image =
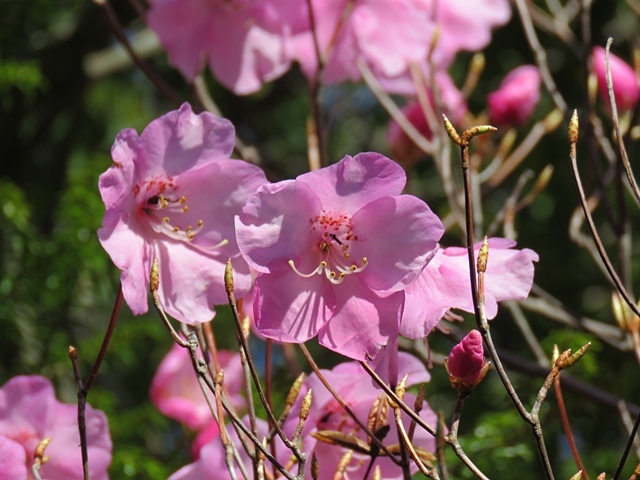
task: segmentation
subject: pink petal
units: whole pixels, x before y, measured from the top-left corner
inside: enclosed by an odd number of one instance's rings
[[[414,280],[434,254],[444,230],[442,223],[423,201],[409,194],[396,197],[385,197],[370,203],[353,215],[352,221],[355,232],[361,240],[357,244],[358,257],[362,256],[368,258],[368,265],[359,275],[362,281],[372,288],[379,290],[399,290]]]
[[[25,463],[25,457],[32,457],[28,455],[23,446],[7,437],[0,435],[0,452],[3,452],[0,456],[0,480],[24,480],[30,476],[30,472],[27,474],[27,467]]]
[[[310,220],[320,212],[322,206],[317,196],[311,188],[303,183],[295,181],[287,181],[272,185],[264,185],[256,194],[247,201],[240,216],[236,220],[237,240],[240,250],[249,263],[256,271],[266,273],[272,271],[292,270],[287,261],[292,260],[298,265],[301,258],[308,258],[312,249],[317,249],[316,236],[311,235],[309,226]]]
[[[304,183],[310,186],[318,196],[325,210],[352,214],[372,201],[389,196],[399,195],[406,184],[406,175],[403,169],[394,162],[380,154],[372,152],[358,154],[354,157],[347,156],[338,163],[325,168],[301,175],[297,178],[296,182]]]
[[[277,18],[278,12],[273,11],[275,7],[268,1],[254,3],[251,7],[231,12],[226,15],[217,15],[212,19],[214,25],[211,32],[209,64],[212,72],[221,83],[240,96],[258,91],[264,82],[277,78],[289,69],[291,61],[285,51],[284,38],[285,25]],[[285,8],[281,5],[276,8]]]
[[[254,306],[254,312],[258,329],[264,336],[280,341],[299,343],[304,342],[317,335],[318,331],[330,320],[332,312],[335,307],[335,299],[331,284],[318,274],[308,278],[302,278],[290,269],[284,271],[260,275],[256,280],[256,300]]]
[[[103,223],[103,227],[98,230],[98,236],[101,244],[110,256],[115,265],[122,271],[121,280],[124,298],[134,315],[142,314],[148,312],[148,304],[147,297],[152,258],[150,256],[150,248],[146,245],[144,237],[136,223],[131,223],[131,218],[129,214],[123,214],[119,212],[107,211]]]
[[[154,256],[158,258],[160,278],[160,299],[166,312],[178,320],[193,325],[211,320],[215,314],[212,305],[229,303],[224,285],[224,274],[227,258],[206,254],[182,241],[155,241],[154,248]],[[233,258],[234,286],[239,298],[247,293],[251,287],[251,276],[248,266],[241,257]]]
[[[207,49],[206,45],[202,45],[204,39],[209,39],[210,18],[208,14],[211,9],[209,0],[150,0],[151,7],[146,14],[146,20],[150,28],[157,33],[163,46],[169,57],[171,64],[180,70],[187,80],[192,81],[202,68]]]
[[[198,168],[190,169],[176,178],[176,194],[186,196],[186,204],[192,207],[188,212],[181,214],[179,218],[182,223],[178,226],[184,231],[189,224],[195,228],[200,220],[204,221],[201,229],[190,243],[201,248],[206,252],[209,247],[217,245],[225,239],[228,243],[224,246],[218,247],[210,252],[223,257],[235,257],[239,252],[236,240],[234,218],[241,210],[246,201],[259,187],[267,182],[263,172],[259,167],[240,160],[225,159],[211,162]]]
[[[233,125],[227,120],[206,112],[195,115],[188,103],[184,103],[179,110],[172,111],[153,121],[145,128],[140,136],[136,151],[136,169],[139,178],[149,179],[159,175],[170,177],[182,173],[195,166],[209,162],[213,159],[228,159],[234,147],[235,141],[235,131]]]
[[[138,136],[134,129],[126,129],[119,132],[112,147],[111,152],[114,163],[108,170],[99,177],[99,188],[101,196],[107,210],[120,206],[128,199],[133,197],[132,192],[132,186],[135,180],[134,166],[135,148],[138,141]]]
[[[387,0],[370,0],[354,7],[350,20],[351,26],[358,40],[358,45],[363,56],[386,76],[398,76],[407,70],[410,62],[417,62],[425,58],[434,34],[434,27],[429,17],[429,12],[420,1],[410,0],[396,0],[392,6]],[[385,36],[379,33],[386,32]]]
[[[58,404],[52,414],[47,428],[51,435],[52,439],[45,453],[52,459],[44,465],[41,470],[43,478],[62,478],[72,480],[82,480],[82,460],[80,446],[80,439],[77,424],[77,405]],[[107,417],[102,412],[87,405],[86,412],[86,426],[90,473],[91,479],[102,480],[109,480],[107,469],[111,461],[112,442],[109,434]]]
[[[343,282],[334,289],[336,296],[336,306],[331,319],[318,333],[318,339],[321,345],[350,358],[361,360],[368,358],[374,358],[382,346],[397,336],[400,318],[402,314],[403,294],[399,292],[391,294],[378,294],[370,289],[354,276],[350,274]]]

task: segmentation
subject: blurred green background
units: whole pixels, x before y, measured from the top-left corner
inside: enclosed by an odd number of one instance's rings
[[[111,165],[109,150],[117,132],[129,126],[141,131],[151,120],[174,108],[135,66],[99,57],[98,66],[111,66],[111,71],[96,71],[95,54],[118,50],[102,9],[87,0],[0,0],[0,384],[17,374],[41,374],[53,380],[61,400],[75,402],[75,386],[66,348],[72,344],[78,349],[82,371],[87,374],[102,340],[116,292],[119,273],[100,246],[96,236],[104,211],[97,187],[98,176]],[[89,403],[108,414],[114,446],[111,478],[163,479],[189,461],[190,432],[158,413],[148,400],[148,388],[156,367],[172,341],[154,313],[134,318],[125,306]],[[588,254],[569,240],[568,222],[578,200],[569,169],[566,123],[540,143],[516,173],[528,168],[538,173],[550,162],[556,171],[547,190],[517,218],[518,243],[540,253],[535,282],[575,312],[612,324],[609,285]],[[305,121],[309,109],[306,81],[297,68],[253,96],[235,97],[208,77],[209,86],[223,113],[234,123],[242,140],[257,147],[270,180],[289,178],[307,170]],[[542,474],[528,427],[519,420],[494,372],[466,403],[461,429],[463,445],[472,459],[492,478],[540,479]],[[342,85],[322,89],[322,108],[328,119],[328,157],[332,162],[361,151],[373,150],[389,154],[385,139],[387,116],[364,86]],[[538,315],[528,314],[532,327],[548,353],[554,344],[575,349],[591,339],[594,343],[588,357],[569,373],[631,402],[640,403],[639,368],[631,352],[619,352],[586,333],[569,329]],[[627,437],[617,412],[565,390],[572,423],[589,473],[614,472]],[[534,62],[517,16],[496,32],[486,54],[487,66],[468,105],[473,113],[483,111],[486,96],[514,66]],[[603,46],[609,34],[615,37],[614,51],[629,61],[639,41],[640,22],[625,1],[601,0],[593,2],[592,42]],[[586,91],[580,56],[589,52],[571,49],[554,37],[540,31],[541,42],[547,47],[552,72],[571,109],[585,109]],[[542,411],[544,432],[559,478],[569,478],[576,470],[568,453],[552,393]],[[411,192],[423,198],[442,216],[449,212],[433,163],[427,160],[409,169]],[[499,346],[532,362],[533,357],[504,308],[492,325]],[[431,405],[450,414],[455,398],[442,367],[436,366],[426,394]],[[185,100],[193,100],[191,89],[158,50],[146,59]],[[517,173],[488,195],[484,205],[486,223],[502,205],[517,179]],[[145,28],[127,1],[112,3],[129,36]],[[512,371],[513,381],[529,407],[543,380]],[[232,348],[234,333],[224,307],[213,326],[221,343]],[[590,191],[596,184],[597,172],[587,163],[587,140],[580,143],[584,180]],[[461,54],[450,72],[460,86],[471,54]],[[453,342],[436,333],[429,340],[435,351],[447,354]],[[282,396],[292,374],[280,359],[276,370]],[[615,236],[598,211],[603,237],[612,251]],[[541,119],[553,106],[546,91],[535,115]],[[630,225],[637,230],[638,207],[626,198]],[[450,455],[453,478],[472,478]],[[442,240],[445,245],[461,245],[460,232],[453,230]],[[628,145],[632,165],[638,156],[638,143]],[[624,472],[628,476],[638,459],[632,456]],[[632,259],[637,256],[639,242],[631,240]],[[637,274],[639,262],[623,266]],[[330,356],[322,366],[328,367],[339,359]],[[600,114],[607,129],[610,123],[603,109]],[[473,328],[469,316],[462,329]],[[263,351],[256,340],[256,356]]]

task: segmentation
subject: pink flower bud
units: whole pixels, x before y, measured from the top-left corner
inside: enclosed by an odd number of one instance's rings
[[[541,77],[537,67],[529,65],[524,65],[513,70],[504,78],[500,85],[499,89],[488,95],[487,100],[490,120],[493,125],[507,125],[518,126],[524,124],[532,114],[540,99],[540,89]]]
[[[610,66],[614,92],[617,108],[622,111],[634,108],[640,96],[640,90],[638,84],[638,80],[633,69],[620,58],[610,53]],[[609,100],[606,79],[605,49],[596,45],[592,52],[592,60],[594,72],[597,78],[599,94],[608,106]]]
[[[454,346],[448,359],[447,367],[450,375],[456,378],[460,382],[472,384],[478,380],[482,372],[485,362],[483,350],[482,336],[479,331],[474,329],[469,332],[456,346]]]

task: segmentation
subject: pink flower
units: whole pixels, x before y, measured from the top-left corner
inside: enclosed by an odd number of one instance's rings
[[[11,379],[0,388],[0,478],[8,480],[30,478],[34,452],[38,444],[46,438],[51,438],[44,454],[50,458],[40,469],[41,477],[51,480],[81,480],[83,476],[80,442],[77,423],[77,405],[62,404],[56,399],[52,385],[48,379],[37,376],[18,376]],[[107,469],[111,461],[112,444],[109,434],[107,418],[102,412],[86,405],[86,425],[90,474],[92,479],[101,480],[108,480]]]
[[[310,412],[301,435],[303,450],[309,459],[315,453],[319,466],[319,478],[332,478],[339,461],[347,450],[340,446],[327,444],[313,437],[312,433],[324,430],[340,431],[346,434],[353,434],[366,442],[367,437],[326,388],[314,373],[306,379],[288,418],[283,427],[285,434],[291,435],[297,426],[300,407],[307,390],[313,390]],[[374,386],[371,379],[356,362],[346,362],[338,365],[331,370],[322,370],[322,374],[353,411],[360,421],[367,425],[370,410],[377,399],[381,398],[384,409],[387,405],[386,395],[382,390]],[[414,385],[429,381],[429,374],[424,366],[418,360],[406,353],[399,353],[399,367],[400,375],[410,372],[407,385]],[[344,477],[350,480],[363,479],[371,458],[355,452]],[[385,457],[377,457],[373,466],[380,466],[382,478],[387,480],[403,478],[401,468]],[[385,446],[398,445],[398,440],[393,411],[390,407],[381,424],[377,425],[376,429],[385,424],[391,427],[383,442]],[[434,452],[435,448],[435,438],[418,426],[413,438],[413,445]],[[430,425],[435,427],[437,423],[436,415],[426,402],[419,415]],[[404,400],[407,404],[413,406],[415,402],[415,395],[406,392]],[[411,421],[403,412],[402,418],[405,429],[409,428]],[[412,473],[418,470],[412,462]]]
[[[123,130],[118,135],[112,149],[113,165],[100,177],[99,186],[106,210],[102,228],[98,230],[99,239],[117,267],[122,270],[121,279],[124,298],[135,315],[148,311],[147,294],[153,258],[158,258],[160,274],[160,298],[166,311],[178,320],[192,324],[208,321],[214,316],[213,305],[228,303],[223,281],[226,259],[234,258],[235,284],[238,297],[245,294],[251,286],[251,278],[247,264],[240,258],[235,238],[233,219],[250,194],[266,181],[261,169],[242,161],[228,159],[234,145],[234,129],[230,122],[208,113],[194,114],[186,103],[177,111],[173,111],[151,122],[140,136],[132,129]]]
[[[246,204],[236,222],[237,238],[241,251],[251,266],[260,273],[256,280],[254,311],[258,328],[267,337],[282,341],[300,343],[318,335],[321,345],[355,359],[373,357],[388,340],[395,338],[404,295],[401,291],[417,277],[431,257],[443,232],[442,223],[423,201],[409,195],[400,195],[406,182],[405,172],[396,163],[377,153],[362,153],[352,157],[348,156],[335,165],[302,175],[296,179],[263,186]]]
[[[537,67],[530,65],[524,65],[513,70],[503,79],[498,90],[490,94],[487,99],[490,120],[493,125],[506,125],[519,126],[525,123],[532,114],[540,99],[540,89],[541,77]]]
[[[467,111],[467,106],[465,98],[452,81],[448,73],[438,71],[435,75],[435,80],[438,85],[438,92],[445,114],[455,123],[459,122]],[[387,140],[389,144],[394,158],[405,166],[413,163],[425,154],[406,134],[395,121],[391,120],[387,133]],[[424,111],[417,101],[411,100],[402,108],[402,112],[418,131],[427,139],[432,139],[432,128],[428,125]],[[433,92],[429,91],[430,100],[433,106]],[[440,128],[440,117],[435,115]]]
[[[449,373],[461,382],[472,384],[477,381],[485,364],[482,335],[479,331],[474,329],[469,332],[458,344],[454,346],[448,358],[447,365]]]
[[[638,83],[638,79],[632,67],[614,54],[610,53],[609,58],[615,100],[617,108],[622,111],[634,109],[640,97],[640,89]],[[609,98],[606,80],[606,72],[605,49],[599,46],[595,46],[592,51],[592,57],[593,69],[597,78],[599,93],[605,104],[609,105]]]
[[[168,480],[231,480],[225,460],[225,451],[219,436],[215,436],[201,448],[200,457],[193,463],[182,468],[170,476]],[[227,429],[229,441],[237,447],[243,466],[247,472],[253,472],[253,462],[242,446],[235,428],[229,425]],[[285,465],[290,455],[290,451],[286,449],[276,435],[277,457],[281,464]],[[261,440],[266,437],[269,431],[268,422],[261,419],[257,419],[258,438]],[[250,426],[248,415],[241,419],[245,425]],[[243,478],[236,464],[235,468],[238,478]],[[265,463],[265,467],[272,471],[268,459]],[[246,439],[249,444],[253,445],[250,439]]]
[[[452,308],[473,312],[473,305],[470,282],[467,249],[458,247],[451,247],[444,249],[440,249],[416,281],[407,287],[404,312],[400,333],[411,338],[421,338],[426,337],[447,311]],[[520,300],[527,297],[533,283],[534,269],[533,262],[538,261],[538,255],[530,249],[517,250],[512,248],[517,242],[501,238],[490,238],[489,243],[489,254],[485,279],[485,305],[487,317],[491,319],[497,315],[497,302],[507,300]],[[476,259],[481,243],[477,243],[474,247]]]
[[[158,34],[171,62],[191,82],[207,62],[215,77],[225,86],[240,95],[252,93],[260,89],[263,83],[279,77],[289,69],[291,61],[286,50],[285,41],[289,30],[287,16],[299,10],[298,0],[151,0],[147,18],[148,25]]]
[[[150,394],[152,402],[163,414],[180,422],[193,430],[201,430],[214,421],[209,407],[203,394],[192,365],[189,351],[174,343],[171,349],[161,362],[151,383]],[[234,407],[240,409],[244,407],[245,401],[242,395],[242,367],[239,354],[221,349],[218,353],[218,359],[224,372],[224,386]]]
[[[337,83],[344,80],[359,81],[361,77],[357,64],[359,60],[364,60],[381,81],[410,78],[409,69],[412,63],[426,63],[437,30],[439,38],[431,57],[433,65],[440,69],[448,67],[459,50],[480,50],[490,42],[490,29],[507,21],[511,15],[507,0],[480,0],[470,5],[468,1],[402,0],[314,0],[313,4],[317,34],[321,52],[326,57],[323,81],[329,84]],[[307,12],[303,12],[293,30],[292,51],[307,76],[312,79],[318,66]],[[389,84],[389,91],[400,93],[399,89]]]

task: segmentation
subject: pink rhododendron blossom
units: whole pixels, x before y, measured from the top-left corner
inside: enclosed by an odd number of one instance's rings
[[[449,373],[455,377],[461,382],[471,384],[478,379],[484,366],[485,362],[482,336],[479,331],[474,329],[469,332],[458,344],[454,346],[448,358],[447,366]]]
[[[294,180],[265,185],[248,200],[236,222],[237,238],[241,251],[251,266],[260,273],[256,280],[254,310],[257,326],[263,335],[276,340],[301,343],[317,335],[321,345],[355,359],[375,356],[381,346],[397,335],[404,295],[402,290],[418,276],[431,257],[443,232],[442,223],[423,201],[410,195],[400,195],[407,181],[403,169],[394,162],[377,153],[362,153],[353,157],[347,156],[337,164],[299,176]]]
[[[431,64],[440,69],[448,68],[459,50],[480,50],[490,42],[490,28],[506,23],[510,16],[508,0],[481,0],[470,3],[464,0],[447,1],[421,0],[313,0],[315,23],[320,50],[325,58],[323,82],[331,84],[346,80],[359,81],[361,77],[357,62],[363,60],[385,85],[387,90],[402,93],[400,89],[393,85],[393,80],[410,77],[409,70],[411,64],[426,64],[435,35],[439,37],[431,56]],[[317,60],[307,11],[293,28],[292,51],[307,76],[313,79],[317,66]]]
[[[404,312],[400,333],[411,338],[421,338],[426,337],[447,311],[453,307],[472,313],[473,309],[467,250],[459,247],[450,247],[439,250],[416,281],[407,287]],[[530,249],[517,250],[513,248],[517,242],[501,238],[492,238],[488,241],[489,253],[485,278],[485,307],[487,316],[490,320],[497,315],[497,302],[507,300],[520,300],[527,297],[532,286],[534,273],[534,262],[538,261],[538,255]],[[482,243],[477,243],[474,247],[476,259]]]
[[[146,19],[150,27],[156,32],[168,54],[170,62],[191,82],[207,62],[213,74],[222,84],[237,94],[248,94],[259,90],[263,83],[277,78],[289,69],[291,62],[286,46],[289,28],[288,16],[301,8],[298,0],[151,0]]]
[[[48,379],[38,376],[18,376],[11,379],[0,388],[0,480],[18,480],[32,479],[31,470],[35,450],[39,443],[47,438],[51,439],[44,454],[50,458],[40,469],[41,478],[51,480],[79,480],[84,479],[77,421],[77,406],[60,402],[56,399],[53,387]],[[90,474],[92,479],[101,480],[108,479],[107,470],[111,460],[112,445],[106,416],[102,412],[86,405],[86,427]]]
[[[153,403],[163,414],[180,422],[194,430],[199,430],[214,422],[210,409],[203,394],[192,365],[189,351],[174,343],[171,349],[161,362],[153,378],[150,390],[150,396]],[[242,395],[242,367],[239,354],[225,350],[218,350],[218,358],[221,367],[224,372],[224,387],[233,406],[237,409],[243,409],[245,401]]]
[[[235,140],[234,129],[230,122],[206,112],[196,116],[186,102],[179,110],[171,112],[151,122],[140,136],[132,129],[123,130],[118,135],[112,149],[113,165],[100,176],[99,187],[106,209],[102,227],[98,232],[100,242],[122,273],[121,279],[124,298],[135,315],[148,311],[147,294],[152,263],[155,257],[159,261],[160,299],[167,313],[181,321],[192,324],[208,321],[214,316],[213,305],[228,303],[223,280],[226,260],[233,257],[236,294],[241,297],[249,290],[252,280],[247,264],[240,258],[235,238],[233,219],[251,193],[266,181],[263,172],[257,167],[242,161],[229,159]]]
[[[609,56],[611,74],[613,85],[613,90],[617,108],[622,111],[634,109],[640,97],[640,88],[638,83],[638,79],[632,67],[611,52]],[[606,74],[605,49],[599,46],[595,46],[592,52],[592,61],[593,69],[597,78],[599,94],[607,106],[610,103],[606,81]]]
[[[299,395],[283,428],[285,434],[291,435],[296,427],[302,399],[309,389],[313,391],[310,411],[302,432],[302,446],[309,459],[315,453],[319,467],[319,478],[332,478],[340,460],[347,450],[341,446],[328,444],[315,439],[311,434],[317,431],[327,430],[340,431],[346,434],[352,434],[366,441],[367,437],[326,388],[314,373],[305,380]],[[347,362],[338,365],[331,370],[322,370],[323,376],[349,406],[358,418],[366,425],[372,407],[375,401],[380,398],[382,403],[381,408],[387,408],[386,394],[372,383],[371,378],[357,362]],[[415,385],[429,380],[429,375],[424,365],[406,353],[399,353],[399,372],[402,377],[411,370],[406,385]],[[354,453],[343,478],[350,480],[363,479],[371,457]],[[380,456],[374,460],[374,466],[379,466],[382,474],[381,478],[389,480],[403,478],[402,469],[386,457]],[[413,444],[434,453],[435,447],[435,438],[418,426],[413,437]],[[399,443],[395,423],[393,410],[388,408],[387,416],[382,417],[385,424],[391,427],[389,432],[383,440],[383,444],[388,447]],[[435,427],[437,423],[437,416],[425,401],[420,415],[428,424]],[[415,404],[415,396],[407,392],[404,399],[409,406]],[[402,412],[403,424],[408,427],[412,421]],[[412,472],[416,473],[417,467],[412,463]],[[306,467],[309,472],[309,462]]]
[[[438,89],[438,93],[444,112],[452,122],[459,123],[467,110],[466,100],[446,72],[436,72],[435,79]],[[387,134],[387,140],[390,146],[393,157],[403,165],[410,165],[425,154],[407,135],[395,121],[391,120]],[[416,100],[411,100],[402,108],[402,112],[418,131],[427,139],[432,139],[432,132],[421,105]],[[438,123],[438,129],[441,125],[441,116],[434,114],[435,119]],[[433,92],[428,90],[432,106],[433,104]]]
[[[182,468],[170,476],[168,480],[231,480],[225,460],[225,450],[218,435],[203,446],[200,452],[200,457],[193,463]],[[252,461],[242,446],[235,428],[229,425],[227,429],[229,441],[237,447],[243,466],[248,473],[253,471]],[[277,457],[281,464],[286,464],[291,452],[285,448],[277,435],[275,440],[277,451]],[[269,431],[269,423],[261,419],[256,419],[257,427],[257,437],[261,440],[266,437]],[[250,425],[249,419],[246,415],[242,420],[246,427]],[[236,472],[239,478],[244,478],[239,473],[237,465]],[[267,460],[264,465],[270,469],[270,465]],[[251,440],[245,440],[252,445]]]
[[[498,90],[491,93],[487,98],[490,122],[494,125],[503,125],[520,126],[528,120],[538,103],[540,98],[541,75],[537,67],[530,65],[524,65],[513,70],[503,79]]]

